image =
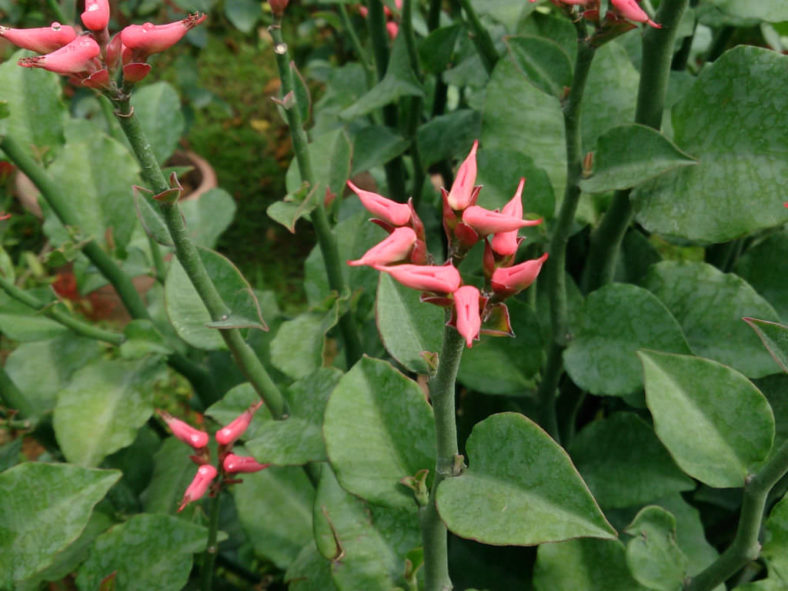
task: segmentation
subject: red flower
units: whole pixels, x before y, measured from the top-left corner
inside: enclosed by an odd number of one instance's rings
[[[45,69],[59,74],[70,75],[85,75],[101,69],[96,59],[101,53],[99,45],[91,36],[80,36],[59,49],[45,55],[19,59],[19,65],[25,67],[33,67]]]
[[[208,463],[199,467],[197,473],[189,486],[186,490],[181,503],[177,511],[182,511],[186,505],[203,497],[207,491],[211,483],[217,474],[217,469]]]
[[[17,29],[0,26],[0,36],[19,47],[43,54],[54,51],[72,42],[78,36],[73,27],[54,22],[49,27],[22,29]]]

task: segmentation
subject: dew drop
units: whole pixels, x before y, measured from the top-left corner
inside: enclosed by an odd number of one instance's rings
[[[283,55],[287,52],[288,48],[286,43],[279,43],[274,46],[274,50],[276,54]]]
[[[62,27],[62,25],[58,22],[56,21],[51,23],[51,29],[54,31],[60,31]]]
[[[230,315],[224,314],[221,316],[221,320],[224,321],[228,320],[229,316]]]

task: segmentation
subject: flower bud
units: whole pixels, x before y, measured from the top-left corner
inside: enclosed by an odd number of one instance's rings
[[[634,22],[641,22],[658,29],[663,27],[650,19],[648,15],[638,4],[636,0],[611,0],[613,7],[625,18]]]
[[[469,207],[463,211],[462,221],[481,235],[495,234],[503,232],[515,231],[520,228],[528,226],[532,226],[540,224],[542,220],[523,220],[521,216],[514,216],[499,212],[488,210],[479,206],[473,206]]]
[[[100,48],[96,41],[88,36],[82,36],[75,39],[68,44],[53,52],[45,55],[20,59],[18,64],[23,67],[32,67],[45,69],[62,75],[77,74],[87,74],[99,68],[94,59],[100,55]]]
[[[0,36],[19,47],[43,54],[52,52],[72,42],[78,36],[73,27],[54,22],[49,27],[18,29],[0,26]]]
[[[248,428],[252,420],[254,414],[262,405],[261,401],[252,405],[229,424],[216,432],[215,439],[219,444],[227,446],[232,445]]]
[[[348,187],[356,193],[360,199],[364,207],[374,216],[394,226],[403,226],[408,225],[411,219],[411,208],[408,204],[399,203],[372,192],[360,189],[350,181],[347,182]]]
[[[405,261],[411,252],[417,240],[417,236],[414,230],[409,227],[398,227],[388,237],[378,244],[370,249],[359,259],[347,262],[349,265],[354,266],[366,265],[373,266],[381,266]]]
[[[396,280],[406,286],[417,290],[441,293],[451,293],[457,290],[462,282],[459,272],[452,264],[440,266],[430,265],[403,264],[394,266],[375,266],[378,270],[387,272]]]
[[[271,7],[272,12],[275,16],[279,17],[283,16],[284,11],[289,3],[289,0],[268,0]]]
[[[81,15],[81,20],[88,29],[94,32],[100,32],[106,29],[109,23],[110,13],[110,9],[108,0],[85,0],[85,10]]]
[[[455,304],[456,324],[456,328],[459,334],[464,337],[467,347],[471,347],[473,343],[478,337],[481,328],[480,307],[480,301],[481,295],[479,291],[476,287],[469,285],[465,285],[456,290],[453,295]]]
[[[526,261],[515,266],[498,268],[493,272],[491,280],[491,285],[494,292],[498,297],[503,298],[516,294],[530,286],[536,279],[541,269],[543,264],[548,259],[548,253],[544,253],[540,258]]]
[[[207,491],[211,483],[217,474],[216,468],[208,463],[199,467],[196,475],[186,490],[181,503],[177,511],[180,512],[184,509],[186,505],[203,497]]]
[[[163,411],[158,411],[163,420],[166,422],[168,427],[176,438],[191,446],[196,450],[202,449],[208,444],[209,438],[208,433],[195,428],[180,420],[174,417],[170,413]]]
[[[516,229],[508,232],[500,232],[495,234],[492,239],[491,244],[492,249],[498,254],[502,256],[508,256],[514,254],[517,250],[519,243]],[[502,209],[502,214],[507,215],[514,218],[521,219],[523,214],[522,199],[522,194],[525,182],[525,178],[521,178],[518,187],[514,196]]]
[[[457,174],[447,197],[447,201],[451,208],[456,211],[464,210],[474,202],[475,193],[479,193],[474,191],[477,173],[476,153],[478,146],[478,139],[474,143],[470,152],[458,169]]]
[[[135,60],[144,60],[147,56],[164,51],[184,37],[189,30],[200,24],[206,19],[206,15],[201,13],[195,13],[181,20],[163,25],[155,25],[151,23],[146,23],[142,25],[130,25],[124,28],[120,33],[123,45],[130,50]]]
[[[271,464],[261,464],[251,457],[240,456],[230,453],[225,456],[223,463],[223,468],[226,473],[251,473],[263,470]]]

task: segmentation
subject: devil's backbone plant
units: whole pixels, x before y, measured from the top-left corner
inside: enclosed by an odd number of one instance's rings
[[[788,207],[787,5],[783,0],[482,0],[331,3],[208,1],[183,6],[208,13],[131,24],[108,0],[46,3],[55,23],[25,28],[26,11],[12,10],[0,38],[23,49],[0,64],[0,195],[10,194],[12,177],[24,173],[39,191],[46,243],[34,254],[16,232],[20,209],[3,200],[0,313],[4,359],[0,385],[0,589],[291,589],[295,591],[365,591],[466,589],[560,591],[775,591],[788,588]],[[157,77],[157,55],[195,32],[222,36],[225,19],[242,31],[266,23],[254,43],[275,61],[280,83],[273,99],[288,128],[294,157],[285,175],[287,195],[267,207],[269,217],[300,237],[313,234],[318,244],[304,262],[305,306],[296,315],[281,312],[276,294],[253,285],[213,246],[234,215],[234,199],[220,188],[181,203],[183,170],[167,163],[186,128],[177,91]],[[128,318],[122,322],[97,321],[97,289],[110,285]],[[269,100],[258,81],[247,82],[260,101]]]

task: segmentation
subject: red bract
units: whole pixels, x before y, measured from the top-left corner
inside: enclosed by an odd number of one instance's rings
[[[350,181],[347,182],[348,187],[357,194],[365,208],[374,216],[394,226],[407,226],[411,219],[411,209],[407,204],[399,203],[372,192],[364,190],[359,188]]]
[[[530,286],[536,279],[541,269],[543,264],[548,259],[548,254],[544,253],[540,258],[529,260],[514,266],[498,268],[493,272],[491,280],[491,285],[494,292],[499,298],[505,298],[516,294]]]
[[[155,25],[151,23],[146,23],[142,25],[130,25],[124,28],[120,33],[123,44],[129,51],[128,60],[124,51],[124,63],[131,61],[142,61],[151,54],[162,52],[172,46],[185,36],[187,32],[204,21],[207,15],[195,13],[179,21],[163,25]]]
[[[453,295],[455,307],[456,321],[456,328],[459,334],[463,336],[467,347],[471,347],[474,340],[478,340],[478,336],[481,328],[480,305],[481,294],[477,288],[473,286],[467,285],[461,287],[455,291]]]
[[[459,168],[453,184],[446,198],[448,204],[453,210],[457,211],[464,210],[475,202],[475,198],[478,193],[475,189],[475,184],[477,173],[476,153],[478,146],[478,140],[475,141],[469,154]]]
[[[0,36],[19,47],[39,53],[49,53],[67,45],[76,38],[77,34],[73,27],[54,22],[49,27],[22,29],[17,29],[0,26]]]
[[[249,426],[255,412],[262,406],[262,402],[257,402],[251,406],[229,424],[216,432],[215,437],[217,442],[222,445],[228,446],[235,442],[246,430]]]
[[[505,256],[513,255],[517,250],[519,243],[517,233],[517,229],[513,231],[496,233],[493,237],[491,243],[491,247],[498,255]],[[523,213],[522,202],[522,194],[525,183],[525,178],[521,178],[517,189],[513,197],[502,209],[502,213],[516,218],[522,218]]]
[[[268,0],[272,10],[272,13],[276,16],[281,17],[289,2],[289,0]]]
[[[25,67],[32,67],[45,69],[59,74],[70,75],[88,74],[100,68],[96,59],[100,54],[100,47],[94,39],[88,36],[82,36],[75,39],[70,43],[51,53],[45,55],[19,59],[19,65]]]
[[[166,423],[175,437],[197,450],[204,448],[208,444],[209,438],[207,433],[193,427],[164,411],[159,411],[159,414]]]
[[[177,511],[182,511],[186,505],[203,497],[207,491],[211,483],[217,474],[217,469],[211,465],[206,464],[199,467],[196,475],[184,494],[181,504]]]
[[[393,266],[375,266],[378,270],[387,272],[396,280],[406,286],[417,290],[448,294],[457,290],[461,283],[460,274],[452,264],[441,266],[404,264]]]
[[[611,0],[613,7],[625,18],[634,22],[641,22],[658,29],[662,28],[660,24],[658,24],[649,18],[648,14],[639,6],[636,0]]]
[[[271,464],[261,464],[251,457],[240,456],[230,453],[225,456],[223,463],[223,468],[226,473],[251,473],[263,470]]]
[[[108,27],[110,15],[110,9],[108,0],[85,0],[85,10],[81,15],[81,19],[85,26],[92,31],[96,32],[100,32]]]
[[[497,233],[515,231],[523,227],[541,224],[541,220],[523,220],[521,216],[517,217],[500,212],[488,210],[478,206],[470,206],[463,212],[462,221],[481,235],[495,234]]]
[[[378,244],[370,249],[359,259],[346,262],[352,266],[368,265],[371,266],[383,266],[405,261],[408,257],[417,241],[417,236],[414,230],[409,227],[398,227],[388,237]]]

